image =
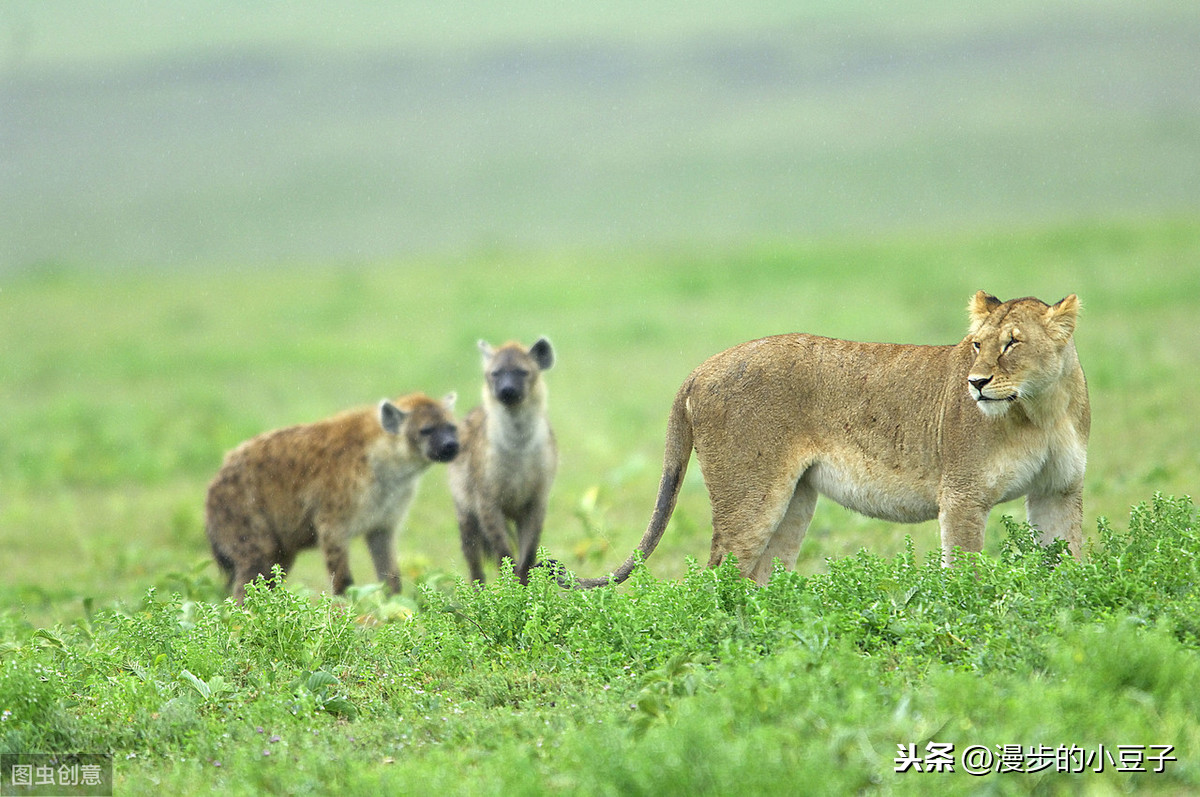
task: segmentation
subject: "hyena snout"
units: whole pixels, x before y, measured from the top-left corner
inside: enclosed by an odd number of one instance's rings
[[[526,393],[526,374],[503,372],[493,378],[493,391],[496,399],[506,406],[514,406],[519,404],[524,400]]]
[[[456,428],[452,426],[434,430],[429,434],[425,448],[427,457],[434,462],[445,463],[452,461],[459,453],[460,445]]]

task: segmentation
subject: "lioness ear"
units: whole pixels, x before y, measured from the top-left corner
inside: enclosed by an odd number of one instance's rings
[[[992,312],[1003,303],[1000,299],[981,290],[972,297],[968,305],[968,314],[970,322],[970,333],[974,334]]]
[[[1075,329],[1080,306],[1080,302],[1076,294],[1071,294],[1047,309],[1045,316],[1045,323],[1048,332],[1053,339],[1061,343],[1070,338]]]

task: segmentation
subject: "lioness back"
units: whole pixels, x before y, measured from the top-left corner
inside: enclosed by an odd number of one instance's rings
[[[707,482],[740,484],[751,492],[770,493],[768,486],[785,477],[793,485],[807,469],[816,488],[847,507],[874,517],[901,522],[914,522],[936,518],[939,418],[929,410],[941,403],[955,347],[932,347],[853,342],[795,333],[743,343],[712,358],[695,371],[686,386],[696,457]]]

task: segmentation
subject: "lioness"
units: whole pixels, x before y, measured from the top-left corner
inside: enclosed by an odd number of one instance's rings
[[[939,521],[944,565],[955,549],[981,552],[986,518],[994,505],[1025,495],[1029,521],[1044,542],[1065,537],[1072,555],[1080,554],[1083,481],[1090,421],[1087,387],[1073,340],[1080,301],[1072,294],[1052,306],[1028,297],[1004,302],[980,290],[968,304],[970,330],[957,346],[926,346],[852,342],[802,334],[774,336],[741,344],[710,358],[693,371],[678,391],[669,415],[662,477],[652,519],[634,554],[610,576],[577,582],[586,588],[626,579],[638,561],[653,552],[673,511],[693,447],[710,497],[714,525],[709,567],[733,553],[743,575],[765,585],[777,558],[793,569],[819,493],[865,515],[894,522]]]

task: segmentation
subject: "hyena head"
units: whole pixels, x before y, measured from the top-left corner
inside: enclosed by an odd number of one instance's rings
[[[482,353],[487,389],[496,400],[507,407],[513,408],[523,403],[539,386],[539,373],[554,366],[554,353],[550,341],[542,336],[528,349],[513,341],[494,349],[485,341],[479,341],[479,348]]]
[[[457,427],[452,413],[457,394],[451,393],[438,402],[422,394],[414,394],[392,402],[385,399],[379,403],[379,420],[385,432],[392,435],[402,435],[406,441],[410,450],[416,452],[426,460],[444,463],[453,460],[460,450]]]

